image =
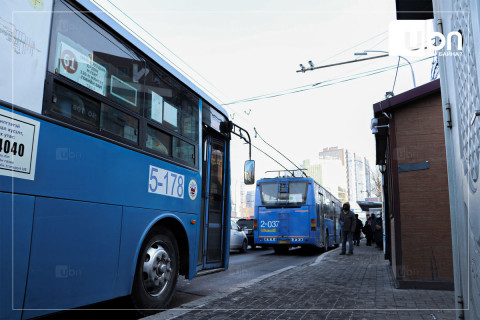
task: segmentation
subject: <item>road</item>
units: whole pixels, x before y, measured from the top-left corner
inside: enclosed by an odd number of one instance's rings
[[[169,306],[169,309],[175,308],[185,303],[229,289],[241,284],[289,266],[294,266],[312,262],[317,258],[320,253],[302,250],[300,248],[292,249],[286,254],[282,255],[275,254],[272,249],[260,249],[252,250],[249,248],[246,253],[231,252],[229,269],[226,271],[208,274],[197,277],[191,280],[186,280],[183,276],[179,277],[175,294]],[[140,317],[137,312],[129,309],[128,297],[116,299],[76,309],[58,313],[42,318],[43,319],[139,319]]]

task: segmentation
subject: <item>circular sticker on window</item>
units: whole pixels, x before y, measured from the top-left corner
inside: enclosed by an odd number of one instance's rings
[[[44,6],[44,0],[28,0],[28,2],[33,9],[39,11],[43,10]]]
[[[196,181],[192,179],[192,181],[191,179],[188,186],[188,190],[189,196],[191,200],[195,200],[196,198],[198,189]]]

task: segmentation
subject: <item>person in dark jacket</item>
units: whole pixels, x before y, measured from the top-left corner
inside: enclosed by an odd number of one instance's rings
[[[367,241],[366,245],[371,247],[376,223],[376,218],[374,214],[371,214],[371,215],[366,222],[364,227],[363,228],[363,233],[364,233],[367,240]]]
[[[378,249],[383,249],[383,228],[382,219],[380,215],[376,220],[375,231],[374,236],[374,240]]]
[[[348,255],[353,255],[353,235],[355,231],[356,223],[356,219],[354,213],[350,209],[350,204],[347,202],[343,204],[343,205],[341,214],[339,220],[341,226],[342,236],[342,246],[340,255],[346,255],[346,243],[348,239],[349,245],[349,250]]]
[[[361,233],[363,226],[363,224],[361,220],[359,220],[358,215],[359,214],[355,214],[356,221],[356,225],[354,235],[354,244],[358,246],[359,246],[360,242]]]

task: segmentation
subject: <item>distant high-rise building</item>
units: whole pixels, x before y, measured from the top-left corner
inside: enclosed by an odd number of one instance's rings
[[[362,201],[373,196],[378,196],[377,192],[375,189],[375,174],[371,168],[368,160],[364,157],[359,156],[352,152],[346,151],[347,173],[348,189],[349,201],[353,202]]]
[[[305,169],[307,169],[306,173],[308,176],[312,178],[319,183],[322,184],[323,177],[322,174],[322,166],[317,159],[307,159],[303,161],[302,166]]]
[[[331,147],[323,148],[323,151],[319,152],[319,160],[309,159],[303,161],[303,168],[307,169],[307,175],[313,178],[334,195],[343,202],[349,201],[355,208],[357,205],[357,201],[362,201],[373,196],[378,196],[375,191],[375,177],[366,158],[351,152],[345,149],[336,147]]]
[[[319,158],[322,159],[337,159],[341,161],[342,162],[342,166],[345,166],[345,151],[343,148],[339,150],[338,146],[334,146],[336,147],[331,147],[323,148],[323,151],[319,152]]]
[[[338,149],[338,147],[331,148],[326,148],[321,152],[319,154],[319,159],[308,159],[303,161],[303,168],[307,169],[306,173],[325,188],[336,197],[340,199],[343,202],[347,201],[346,193],[347,187],[345,169],[343,157],[343,149]]]

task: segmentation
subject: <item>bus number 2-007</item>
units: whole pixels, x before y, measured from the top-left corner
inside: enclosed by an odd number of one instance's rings
[[[261,224],[261,228],[274,228],[278,227],[279,223],[279,221],[262,221],[260,222]]]
[[[13,142],[13,144],[10,140],[6,140],[0,139],[0,152],[2,152],[6,154],[12,153],[14,156],[18,154],[19,157],[22,157],[24,154],[24,149],[25,149],[23,144],[17,144],[17,142]]]
[[[183,175],[153,166],[150,166],[149,173],[149,177],[148,192],[172,197],[181,198],[183,199],[185,186],[184,185],[185,177]]]

